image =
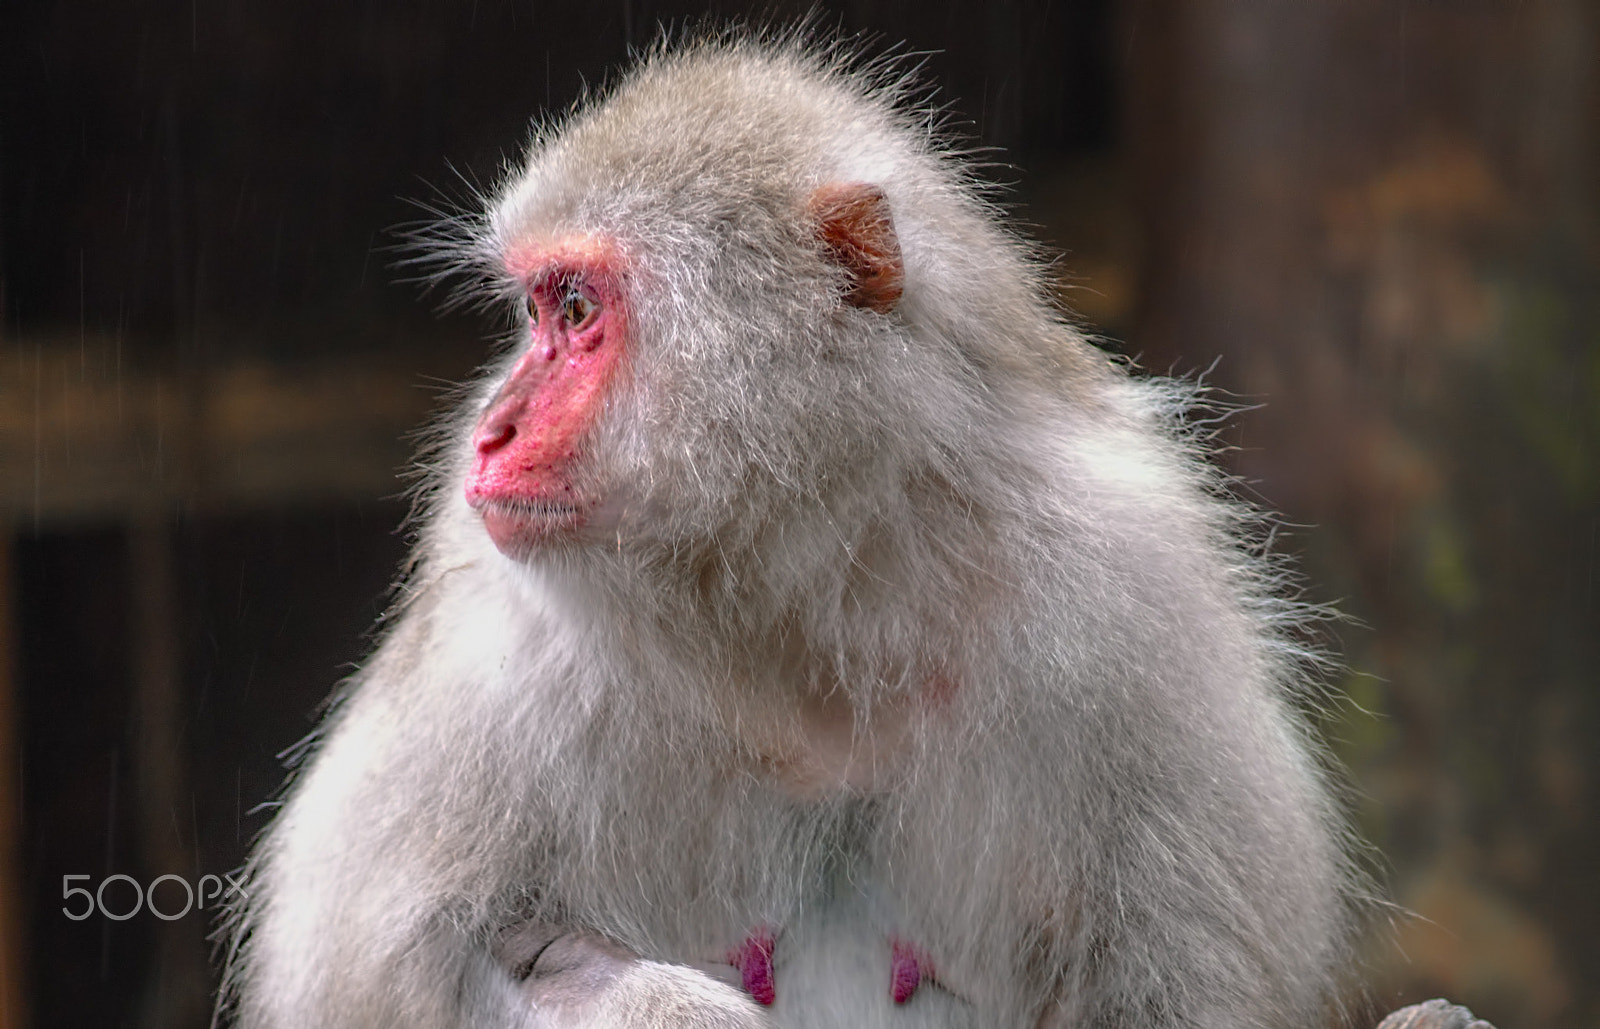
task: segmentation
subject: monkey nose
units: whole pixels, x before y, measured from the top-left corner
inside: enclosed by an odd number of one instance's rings
[[[507,419],[489,418],[475,430],[473,443],[475,451],[479,456],[486,456],[506,446],[516,435],[515,423]]]

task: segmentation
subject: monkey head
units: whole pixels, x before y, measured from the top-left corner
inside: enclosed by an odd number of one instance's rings
[[[714,537],[722,548],[777,510],[828,507],[827,484],[871,465],[872,438],[895,403],[881,374],[884,350],[902,349],[896,311],[904,289],[904,264],[890,201],[881,187],[817,148],[802,125],[775,134],[760,110],[722,110],[760,97],[734,79],[710,75],[698,100],[643,119],[633,107],[652,101],[648,83],[628,82],[612,100],[579,116],[558,137],[536,143],[524,169],[504,190],[484,240],[504,292],[522,308],[519,346],[484,400],[473,431],[463,494],[500,552],[520,560],[547,547],[641,539],[683,542]],[[613,132],[613,120],[631,126],[626,136]],[[838,99],[860,101],[842,87]]]

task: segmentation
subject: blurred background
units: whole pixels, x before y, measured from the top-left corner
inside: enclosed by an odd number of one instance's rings
[[[1030,232],[1056,247],[1064,300],[1106,345],[1156,372],[1198,373],[1251,407],[1227,425],[1225,462],[1290,523],[1277,546],[1300,557],[1309,596],[1351,616],[1330,630],[1346,664],[1321,727],[1351,774],[1351,813],[1400,912],[1368,949],[1368,1015],[1442,993],[1510,1029],[1600,1025],[1600,345],[1600,10],[1589,0],[1342,0],[1338,3],[1159,0],[915,3],[861,0],[818,4],[818,24],[922,53],[927,76],[974,140],[1003,149],[990,169]],[[12,0],[0,6],[0,1026],[205,1026],[215,968],[207,939],[218,877],[239,865],[283,774],[278,754],[309,731],[330,688],[363,654],[404,548],[400,492],[411,432],[487,353],[495,317],[442,316],[392,269],[393,228],[495,179],[539,112],[560,112],[669,24],[699,15],[797,17],[810,2],[755,6],[619,0],[604,4],[169,0],[99,5]]]

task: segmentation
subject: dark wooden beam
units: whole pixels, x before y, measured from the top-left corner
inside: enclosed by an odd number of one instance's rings
[[[410,436],[435,410],[438,392],[426,375],[461,376],[461,359],[422,354],[340,356],[289,363],[247,361],[203,370],[127,368],[114,340],[13,342],[0,351],[0,523],[27,525],[67,520],[124,519],[136,510],[160,510],[176,504],[202,509],[390,496],[404,488],[400,472],[411,458]]]

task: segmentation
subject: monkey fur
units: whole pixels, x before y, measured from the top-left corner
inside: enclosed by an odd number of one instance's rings
[[[1233,500],[1183,416],[1195,399],[1191,384],[1130,376],[1066,324],[1035,252],[1011,233],[894,66],[798,39],[735,33],[657,48],[606,94],[538,136],[483,215],[452,222],[446,258],[517,314],[515,347],[486,372],[433,449],[418,544],[382,642],[330,714],[250,864],[249,900],[233,915],[222,1019],[248,1029],[564,1026],[686,1027],[1309,1027],[1327,1021],[1350,934],[1353,875],[1324,771],[1293,706],[1307,676],[1296,609],[1256,543],[1261,523]],[[500,445],[531,455],[493,466]]]

